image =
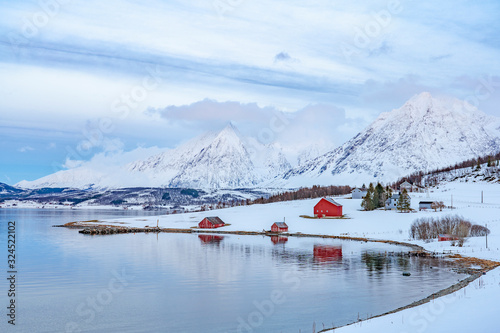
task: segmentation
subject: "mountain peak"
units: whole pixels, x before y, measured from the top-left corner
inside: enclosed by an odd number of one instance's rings
[[[285,180],[295,176],[297,185],[303,186],[306,181],[299,179],[308,176],[318,182],[320,178],[325,183],[345,182],[350,180],[354,183],[377,181],[387,182],[417,171],[435,169],[482,155],[493,154],[498,151],[500,143],[500,128],[494,125],[498,123],[498,118],[486,115],[465,101],[450,97],[434,97],[427,91],[414,96],[398,109],[383,113],[368,127],[342,146],[300,166],[284,176]]]
[[[421,93],[414,95],[409,101],[430,101],[434,98],[433,97],[430,92],[422,92]]]

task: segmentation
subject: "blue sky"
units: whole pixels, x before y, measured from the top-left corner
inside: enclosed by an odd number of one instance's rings
[[[265,124],[265,115],[280,112],[301,119],[321,119],[321,133],[332,146],[340,144],[372,121],[382,112],[400,107],[410,97],[423,91],[465,99],[486,113],[500,116],[500,33],[500,1],[441,1],[282,1],[218,0],[174,1],[98,1],[43,0],[39,1],[0,1],[0,147],[2,155],[0,166],[0,182],[13,184],[23,179],[32,180],[90,158],[98,153],[112,154],[140,147],[172,147],[206,130],[217,130],[231,120],[247,135],[255,135]]]

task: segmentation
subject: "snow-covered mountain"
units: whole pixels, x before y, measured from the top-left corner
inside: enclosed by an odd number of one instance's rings
[[[92,188],[115,188],[141,186],[164,187],[221,188],[248,188],[286,172],[292,167],[277,146],[269,145],[263,145],[252,139],[243,137],[233,125],[230,124],[220,132],[210,132],[193,139],[174,149],[165,150],[159,153],[121,165],[114,163],[107,164],[105,160],[98,164],[90,162],[84,163],[78,167],[57,172],[34,181],[25,181],[18,183],[18,186],[29,188],[54,187]]]
[[[157,183],[175,187],[214,188],[231,188],[252,187],[265,180],[274,177],[291,168],[288,162],[281,152],[270,146],[265,146],[255,142],[250,143],[250,139],[242,137],[234,125],[230,124],[219,133],[208,133],[197,139],[191,141],[173,151],[168,151],[152,157],[144,161],[137,161],[129,166],[130,172],[141,173],[146,175]]]
[[[209,132],[171,150],[147,149],[137,154],[137,150],[127,153],[136,158],[115,160],[102,155],[77,167],[57,172],[34,181],[24,181],[16,184],[21,187],[30,188],[52,187],[97,188],[149,187],[189,187],[203,189],[266,187],[278,187],[285,188],[316,185],[357,185],[374,181],[390,182],[413,172],[431,170],[480,156],[497,153],[500,148],[500,122],[498,118],[486,115],[470,104],[453,98],[434,98],[428,93],[421,93],[408,100],[401,108],[381,114],[371,125],[340,147],[319,155],[320,147],[313,146],[301,153],[297,151],[292,166],[287,158],[289,154],[278,141],[264,146],[254,138],[242,136],[231,123],[220,132]]]
[[[375,181],[389,182],[413,172],[430,170],[456,163],[464,160],[498,152],[500,148],[500,123],[498,118],[487,115],[468,103],[452,98],[433,98],[430,93],[425,92],[411,98],[401,108],[381,114],[371,125],[340,147],[311,160],[285,173],[282,180],[272,183],[290,186],[306,186],[316,184],[357,184]]]

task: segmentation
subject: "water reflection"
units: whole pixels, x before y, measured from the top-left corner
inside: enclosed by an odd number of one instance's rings
[[[288,242],[288,237],[284,236],[271,236],[271,241],[274,245],[283,244],[284,244]]]
[[[319,262],[323,262],[342,261],[342,246],[320,245],[314,245],[313,253],[314,259],[315,261]]]
[[[388,271],[391,267],[393,262],[392,257],[388,257],[387,254],[381,253],[363,252],[361,256],[361,261],[365,264],[368,271],[371,272],[375,272],[381,274],[385,271]]]
[[[198,237],[200,240],[202,244],[206,244],[219,245],[224,238],[224,236],[216,235],[212,235],[200,234],[202,235],[198,235]]]

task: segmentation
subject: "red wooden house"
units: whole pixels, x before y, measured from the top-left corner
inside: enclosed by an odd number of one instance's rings
[[[331,216],[333,217],[338,216],[342,216],[342,205],[341,205],[332,199],[330,198],[322,198],[314,207],[314,216],[319,218],[327,216]]]
[[[222,227],[226,224],[218,217],[206,217],[198,224],[199,228],[211,229],[214,228]]]
[[[288,227],[286,223],[284,222],[275,222],[271,227],[271,231],[274,232],[288,232]]]

